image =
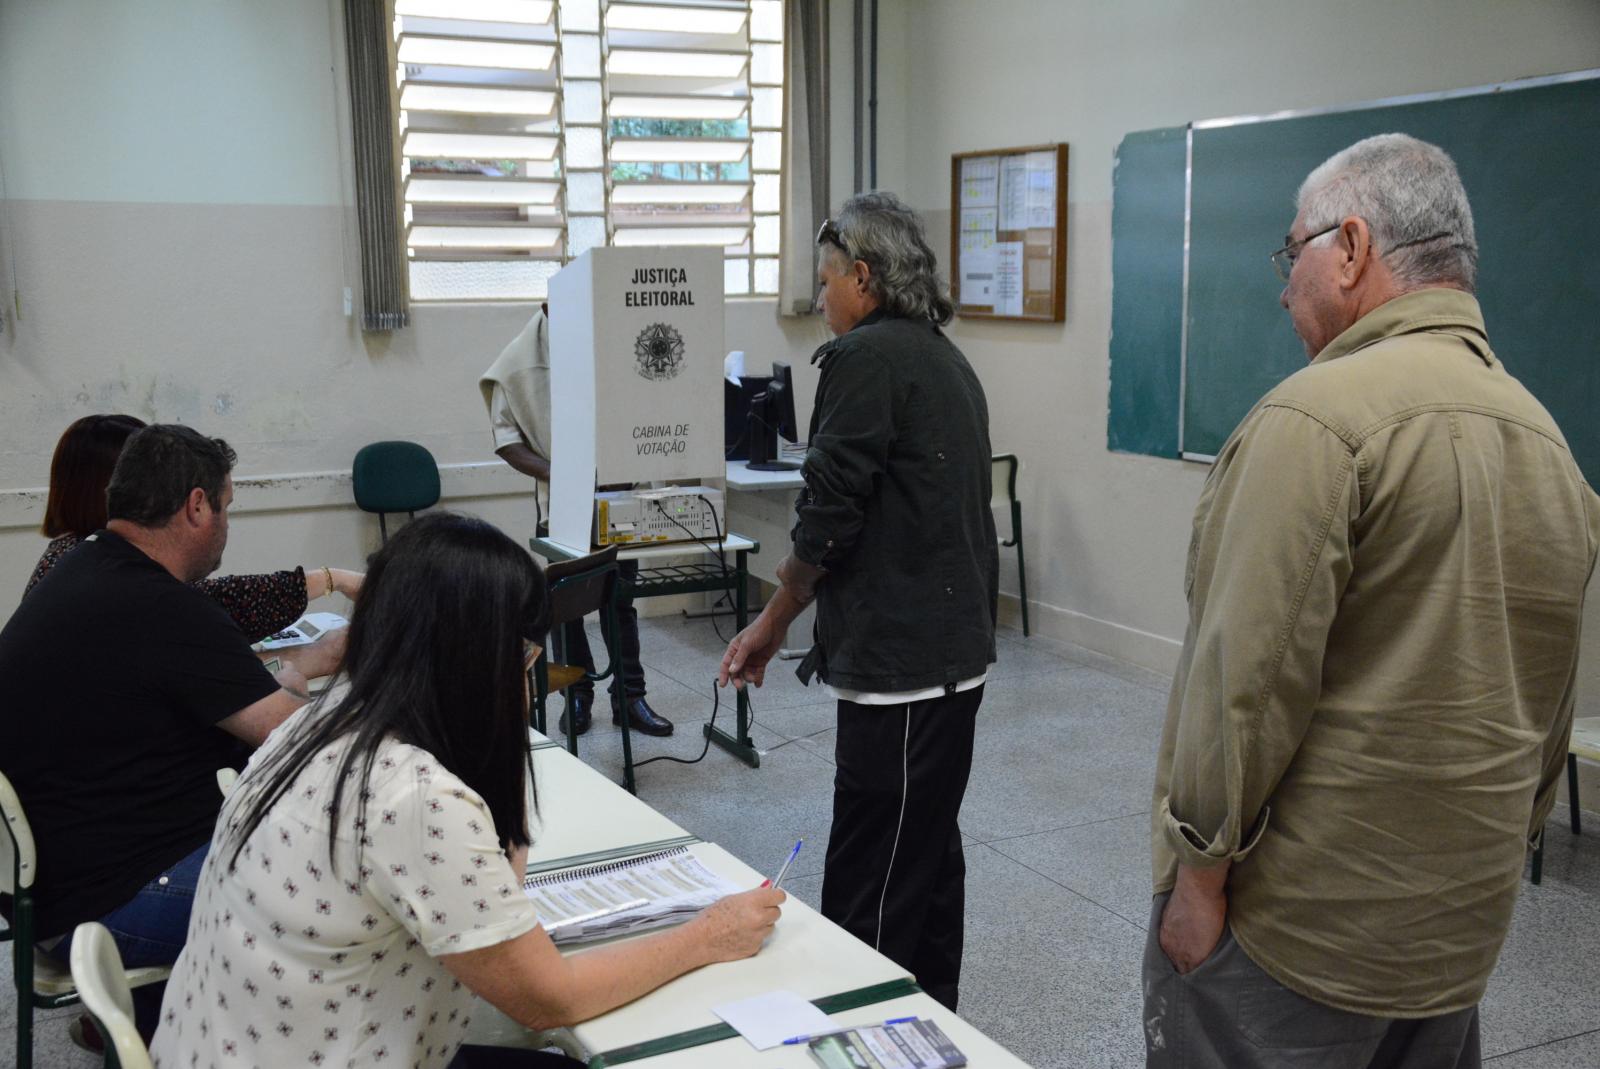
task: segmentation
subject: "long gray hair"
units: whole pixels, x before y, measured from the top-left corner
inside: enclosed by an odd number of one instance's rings
[[[1478,252],[1471,210],[1459,174],[1450,156],[1436,146],[1404,134],[1390,133],[1366,138],[1335,154],[1312,172],[1300,186],[1296,203],[1308,230],[1314,232],[1352,215],[1366,220],[1380,255],[1387,261],[1398,282],[1410,288],[1446,282],[1474,292]],[[1333,234],[1318,241],[1332,241]]]
[[[849,259],[864,261],[870,269],[868,288],[887,314],[916,319],[927,318],[942,326],[955,314],[944,280],[939,275],[936,256],[927,241],[921,218],[892,192],[869,192],[855,195],[845,202],[835,221]]]

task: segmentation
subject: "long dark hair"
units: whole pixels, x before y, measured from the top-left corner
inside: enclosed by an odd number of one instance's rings
[[[49,490],[41,532],[50,539],[72,534],[82,538],[104,527],[107,520],[107,487],[117,460],[128,438],[147,424],[135,416],[121,414],[94,414],[75,420],[58,439],[51,462]]]
[[[431,512],[407,524],[373,556],[352,614],[341,677],[348,677],[348,693],[329,708],[314,708],[280,749],[240,789],[247,791],[229,825],[232,868],[250,835],[321,750],[348,735],[350,742],[334,774],[329,827],[330,864],[346,793],[347,773],[356,768],[357,827],[364,826],[369,780],[379,746],[390,737],[428,752],[486,801],[503,847],[528,845],[528,799],[533,776],[528,737],[524,641],[542,642],[549,615],[544,577],[536,563],[504,533],[485,521],[451,512]]]

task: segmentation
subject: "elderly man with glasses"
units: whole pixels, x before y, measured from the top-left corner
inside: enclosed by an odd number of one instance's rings
[[[723,660],[721,681],[759,685],[792,620],[815,597],[818,604],[815,643],[799,669],[802,681],[817,677],[838,701],[834,811],[822,891],[822,913],[912,972],[927,993],[955,1009],[962,953],[965,866],[957,817],[971,765],[976,715],[995,648],[997,548],[989,502],[991,456],[985,395],[969,363],[939,328],[954,314],[917,216],[890,193],[856,195],[819,231],[818,307],[835,337],[812,358],[822,364],[790,553],[779,565],[780,588],[759,618],[733,640]]]
[[[1454,164],[1437,146],[1386,133],[1336,153],[1303,182],[1287,244],[1272,257],[1286,283],[1281,299],[1311,361],[1253,408],[1219,453],[1196,510],[1186,578],[1190,620],[1162,739],[1152,808],[1153,906],[1143,969],[1148,1066],[1467,1067],[1481,1064],[1477,1009],[1509,925],[1529,841],[1537,839],[1553,803],[1570,729],[1582,602],[1600,536],[1600,509],[1551,417],[1493,353],[1474,293],[1477,253],[1470,207]]]

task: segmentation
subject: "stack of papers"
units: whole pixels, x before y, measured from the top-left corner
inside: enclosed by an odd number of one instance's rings
[[[624,935],[681,923],[722,897],[742,889],[707,869],[683,846],[622,861],[531,877],[524,882],[525,892],[534,905],[543,926],[556,944],[571,944]]]

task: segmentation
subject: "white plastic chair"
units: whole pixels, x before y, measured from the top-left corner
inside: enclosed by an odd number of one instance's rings
[[[152,1062],[147,1049],[135,1026],[131,992],[119,954],[109,930],[97,922],[86,922],[78,926],[73,935],[70,956],[71,974],[85,1006],[93,1017],[106,1043],[106,1065],[123,1069],[152,1069]]]
[[[13,942],[13,977],[17,995],[16,1065],[22,1069],[32,1069],[33,1010],[73,1005],[80,1000],[71,975],[46,954],[39,953],[35,946],[33,887],[37,871],[37,853],[34,837],[20,801],[10,781],[0,773],[0,822],[7,833],[0,836],[0,894],[12,896],[12,926],[0,935],[0,940]],[[123,986],[138,986],[166,979],[171,970],[164,967],[145,967],[126,972]]]

